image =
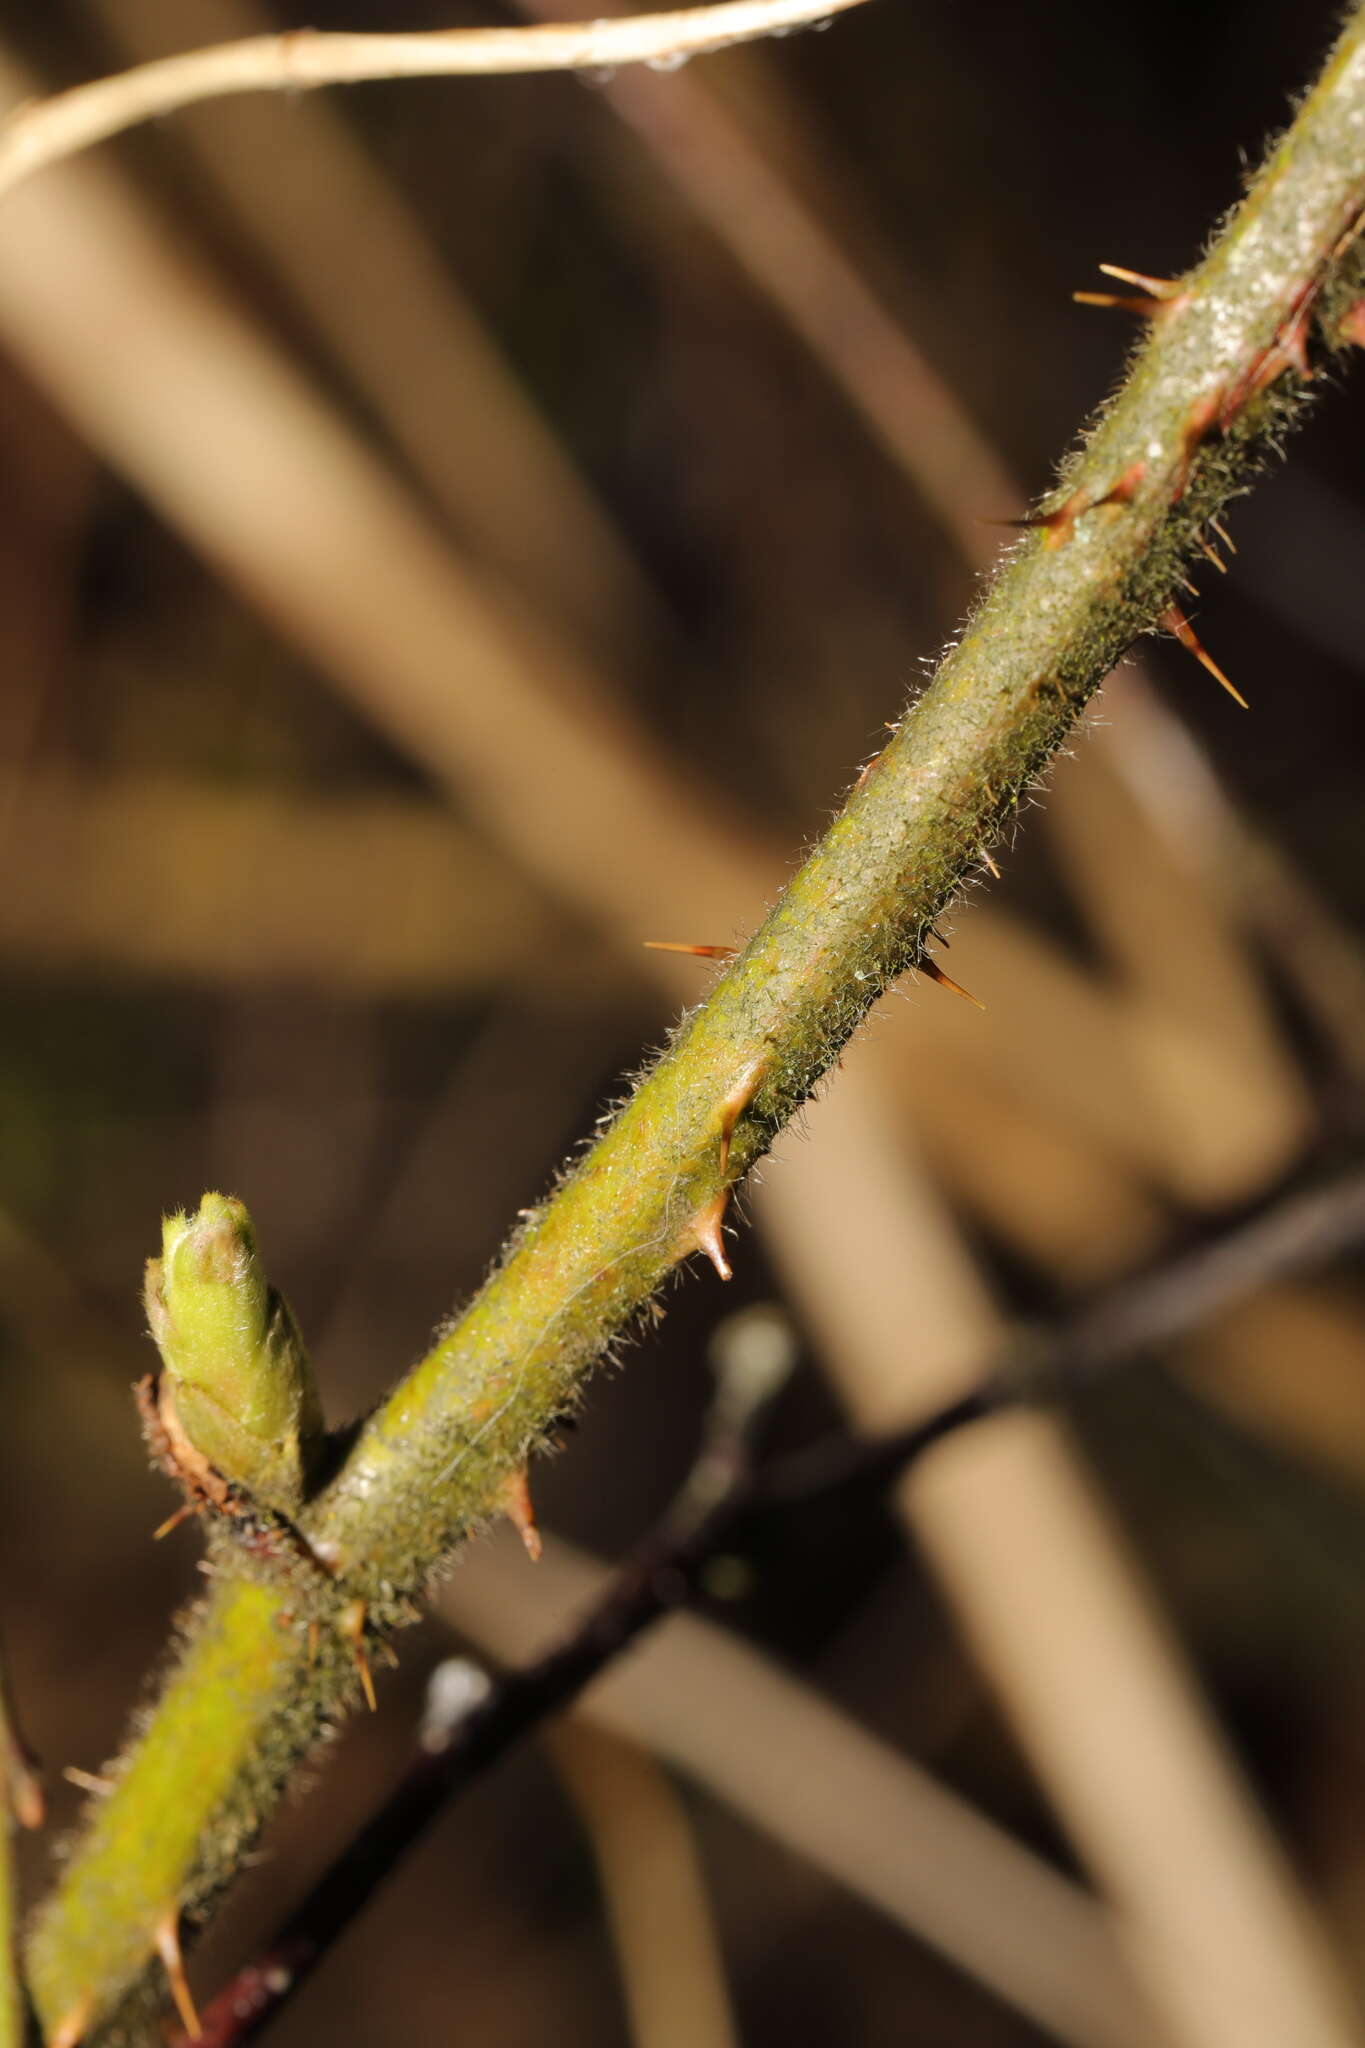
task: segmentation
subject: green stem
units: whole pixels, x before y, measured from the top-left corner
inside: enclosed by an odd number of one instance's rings
[[[498,1491],[577,1393],[587,1371],[720,1218],[727,1194],[810,1093],[878,995],[922,954],[934,919],[979,863],[1115,661],[1171,607],[1205,522],[1245,486],[1302,399],[1300,322],[1332,346],[1358,270],[1346,238],[1365,204],[1365,7],[1355,11],[1321,79],[1206,258],[1154,322],[1124,386],[1066,468],[1041,525],[1009,552],[966,632],[743,954],[733,962],[603,1135],[520,1232],[479,1296],[364,1427],[332,1484],[301,1518],[308,1539],[337,1574],[336,1602],[363,1598],[381,1626],[404,1621],[427,1573],[497,1502]],[[339,1631],[327,1629],[311,1663],[285,1587],[233,1579],[218,1585],[113,1793],[97,1807],[35,1929],[28,1960],[36,2000],[49,2028],[90,2001],[101,2018],[145,1975],[155,1925],[171,1903],[202,1914],[304,1753],[355,1687]]]
[[[19,1901],[14,1850],[14,1825],[39,1826],[45,1817],[43,1791],[17,1730],[11,1710],[3,1661],[0,1657],[0,2048],[26,2048],[31,2038],[19,1956]]]

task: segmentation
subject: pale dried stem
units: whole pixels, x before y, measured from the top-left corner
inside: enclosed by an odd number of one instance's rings
[[[533,595],[536,604],[612,651],[661,634],[660,608],[621,536],[484,323],[457,275],[404,198],[331,99],[263,94],[204,104],[175,125],[174,137],[218,187],[279,284],[348,375],[462,541]],[[270,27],[265,9],[250,0],[87,0],[128,61],[158,58],[174,47],[246,37]]]
[[[33,172],[147,120],[201,101],[241,92],[301,90],[384,79],[496,75],[564,71],[606,71],[636,63],[668,65],[750,40],[803,28],[862,4],[864,0],[724,0],[724,4],[665,13],[525,29],[467,29],[408,34],[343,33],[298,28],[159,60],[18,108],[0,138],[0,194]]]
[[[595,1683],[581,1704],[584,1717],[650,1748],[771,1837],[953,1961],[1070,2048],[1152,2048],[1153,2029],[1102,1907],[905,1756],[900,1755],[753,1649],[700,1618],[681,1616],[670,1619]],[[511,1665],[529,1663],[606,1590],[610,1573],[553,1537],[535,1574],[528,1574],[514,1547],[500,1539],[479,1549],[439,1596],[442,1614],[475,1645]]]
[[[685,1807],[664,1770],[648,1751],[575,1715],[551,1726],[543,1739],[576,1808],[594,1857],[618,1969],[632,2048],[738,2048],[739,2041],[697,1843]]]

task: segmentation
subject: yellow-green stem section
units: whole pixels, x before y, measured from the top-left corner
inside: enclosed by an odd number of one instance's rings
[[[11,1820],[9,1811],[0,1811],[0,2048],[23,2048],[24,2014],[18,1962],[17,1899],[16,1894]]]
[[[1176,305],[1151,328],[1123,388],[1064,471],[1047,511],[1070,504],[1073,516],[1026,536],[1004,562],[967,630],[777,906],[602,1137],[519,1234],[480,1295],[363,1429],[337,1478],[302,1518],[305,1530],[381,1623],[399,1622],[426,1573],[488,1509],[497,1487],[576,1393],[587,1370],[694,1245],[697,1222],[770,1144],[885,987],[919,957],[931,922],[977,864],[1109,669],[1174,600],[1203,524],[1245,486],[1301,399],[1299,376],[1269,350],[1311,293],[1319,350],[1359,284],[1345,238],[1365,203],[1365,12],[1356,10],[1317,86]],[[49,2026],[89,1993],[106,2016],[143,1972],[155,1920],[172,1899],[200,1910],[232,1875],[241,1846],[352,1685],[345,1657],[329,1642],[311,1667],[280,1620],[287,1593],[233,1583],[217,1589],[113,1797],[97,1811],[35,1928],[28,1956],[35,1996]],[[723,1161],[725,1105],[747,1099]]]

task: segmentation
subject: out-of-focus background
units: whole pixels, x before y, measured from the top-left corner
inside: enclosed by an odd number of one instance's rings
[[[1131,322],[1071,302],[1107,259],[1160,275],[1187,265],[1327,46],[1337,9],[1253,3],[1021,8],[881,0],[819,32],[658,74],[410,83],[200,107],[37,179],[0,206],[0,1371],[0,1617],[23,1714],[52,1772],[57,1833],[80,1807],[59,1767],[99,1769],[196,1583],[194,1536],[149,1540],[171,1502],[140,1448],[127,1389],[149,1363],[137,1288],[163,1212],[216,1187],[242,1195],[313,1347],[333,1419],[371,1405],[483,1273],[506,1230],[712,971],[642,941],[730,942],[750,929],[968,603],[972,577],[1120,370]],[[865,1513],[796,1515],[770,1550],[717,1573],[709,1619],[610,1711],[529,1745],[438,1829],[278,2028],[280,2043],[478,2040],[499,2048],[821,2043],[1009,2048],[1045,2041],[1283,2048],[1357,2040],[1365,1988],[1365,1331],[1358,1269],[1267,1289],[1187,1343],[952,1456]],[[767,1446],[897,1419],[959,1387],[1021,1322],[1039,1324],[1360,1151],[1365,1072],[1360,389],[1332,391],[1200,573],[1199,631],[1253,705],[1248,717],[1169,641],[1116,678],[991,883],[960,906],[946,963],[987,1012],[916,981],[881,1014],[751,1200],[730,1286],[691,1272],[653,1335],[594,1385],[567,1451],[534,1475],[550,1553],[537,1573],[498,1539],[479,1545],[383,1687],[381,1715],[349,1730],[192,1967],[207,1993],[379,1795],[404,1756],[427,1671],[454,1648],[519,1658],[663,1509],[686,1473],[736,1310],[779,1303],[797,1362]],[[60,0],[0,10],[0,91],[10,101],[160,53],[303,20],[248,0]],[[418,0],[310,4],[309,26],[418,29],[517,19]]]

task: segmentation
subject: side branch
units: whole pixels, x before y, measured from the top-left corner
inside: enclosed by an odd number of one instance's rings
[[[936,916],[987,854],[1115,661],[1171,609],[1207,522],[1247,484],[1298,406],[1316,351],[1341,339],[1343,314],[1360,289],[1353,237],[1365,203],[1365,0],[1361,0],[1315,89],[1205,259],[1165,301],[1123,387],[1003,565],[968,627],[748,946],[731,963],[606,1132],[519,1232],[482,1292],[360,1431],[335,1480],[298,1518],[305,1539],[355,1609],[383,1630],[409,1619],[425,1578],[472,1527],[517,1494],[517,1476],[600,1357],[679,1264],[699,1250],[727,1274],[722,1228],[730,1192],[818,1083],[870,1006],[905,969],[924,963]],[[298,1761],[356,1689],[352,1660],[327,1629],[311,1662],[286,1587],[234,1579],[218,1585],[152,1718],[74,1852],[29,1944],[30,1981],[52,2041],[70,2046],[142,1980],[168,1911],[205,1912]]]
[[[0,195],[33,171],[148,120],[202,100],[253,91],[297,91],[332,84],[433,76],[480,76],[553,71],[607,71],[637,62],[665,68],[726,47],[822,22],[864,0],[724,0],[724,4],[574,24],[397,34],[333,32],[304,29],[256,36],[150,62],[21,107],[0,127]]]

